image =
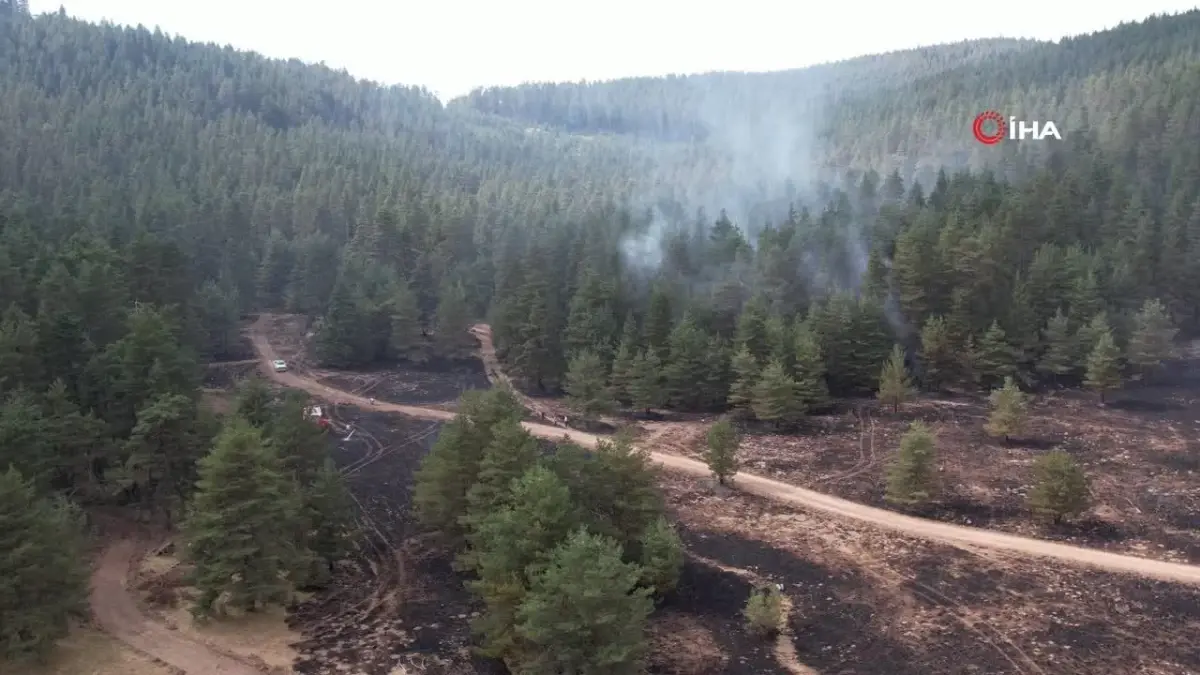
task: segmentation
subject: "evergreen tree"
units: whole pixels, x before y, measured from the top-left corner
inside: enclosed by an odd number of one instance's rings
[[[1076,366],[1086,374],[1087,362],[1103,334],[1113,332],[1106,312],[1098,312],[1087,323],[1082,325],[1077,329],[1074,340],[1075,346],[1075,358]]]
[[[476,481],[469,488],[466,495],[468,510],[463,520],[466,525],[476,522],[504,506],[510,494],[512,483],[536,464],[539,452],[537,440],[532,436],[515,420],[506,420],[497,424],[493,431],[493,439],[484,451]]]
[[[743,615],[750,632],[760,637],[772,637],[782,629],[786,619],[783,610],[783,598],[778,589],[773,585],[766,585],[753,590],[743,610]]]
[[[273,401],[273,396],[271,391],[264,380],[259,377],[249,377],[239,387],[235,404],[236,414],[244,419],[253,426],[260,429],[265,428],[272,418],[271,406]]]
[[[797,423],[806,410],[799,399],[796,383],[780,362],[772,362],[767,365],[753,391],[754,399],[752,411],[759,420],[772,423],[775,427],[788,426]]]
[[[469,548],[463,558],[471,563],[477,579],[468,583],[469,587],[483,598],[487,611],[474,625],[483,638],[482,653],[511,663],[528,651],[516,631],[516,613],[524,598],[529,578],[545,568],[553,549],[579,524],[580,515],[567,486],[546,467],[534,466],[513,483],[507,506],[486,515],[468,535]]]
[[[643,587],[651,589],[657,596],[662,597],[674,591],[678,584],[685,557],[684,546],[676,530],[665,517],[660,517],[644,530],[640,538],[640,550],[639,561],[642,573],[640,583]]]
[[[460,283],[445,284],[438,298],[435,325],[437,343],[445,355],[454,358],[465,355],[473,346],[473,339],[469,332],[470,326],[470,316],[465,291]]]
[[[565,389],[569,406],[586,420],[594,420],[597,416],[611,412],[615,406],[606,382],[605,366],[597,352],[590,349],[586,349],[577,353],[571,361],[568,369]]]
[[[748,347],[743,346],[734,354],[731,365],[733,379],[727,401],[731,409],[737,414],[747,416],[752,414],[751,410],[754,398],[754,388],[759,380],[761,372],[760,366]]]
[[[306,413],[310,399],[304,392],[288,391],[282,401],[269,412],[270,416],[264,429],[264,439],[281,459],[286,475],[302,485],[311,483],[329,458],[327,433]]]
[[[1029,504],[1034,513],[1048,517],[1056,524],[1060,523],[1065,517],[1079,514],[1087,509],[1089,490],[1087,478],[1070,454],[1060,450],[1054,450],[1038,458],[1034,464],[1034,485],[1029,494]]]
[[[635,360],[634,375],[628,386],[631,403],[634,408],[648,412],[652,409],[666,404],[668,395],[664,381],[663,369],[654,350],[647,349],[639,353]]]
[[[896,344],[888,360],[884,364],[879,376],[878,397],[881,402],[892,407],[893,413],[898,412],[899,406],[912,398],[913,394],[912,382],[905,364],[905,358],[903,348]]]
[[[1060,308],[1048,322],[1042,332],[1042,341],[1044,350],[1036,366],[1037,371],[1056,379],[1073,371],[1075,349],[1069,330],[1069,320]]]
[[[889,502],[905,505],[915,505],[925,503],[933,497],[936,483],[936,456],[935,439],[930,429],[923,423],[918,421],[913,423],[901,439],[899,449],[889,465],[887,473],[887,484],[885,496]]]
[[[708,430],[706,439],[707,449],[705,456],[706,463],[719,484],[724,485],[738,470],[737,450],[740,444],[740,439],[737,431],[729,420],[723,419],[714,423]]]
[[[795,377],[797,396],[808,410],[820,408],[829,402],[829,390],[826,381],[825,363],[819,342],[811,330],[805,324],[794,331],[795,355],[793,361],[793,372]]]
[[[610,390],[613,396],[617,401],[627,404],[631,403],[630,385],[638,374],[636,361],[638,357],[636,325],[632,315],[626,318],[624,330],[613,361],[609,381]]]
[[[82,614],[86,607],[87,581],[81,522],[78,511],[68,503],[39,497],[30,483],[26,482],[13,467],[0,474],[0,660],[17,660],[45,656],[54,646],[57,640],[67,635],[70,617]]]
[[[280,460],[263,441],[259,431],[240,418],[234,418],[220,434],[211,452],[198,463],[199,478],[189,514],[184,526],[187,559],[194,564],[193,583],[201,592],[192,611],[201,617],[212,611],[214,602],[223,594],[228,593],[230,607],[251,610],[268,604],[286,602],[289,596],[289,577],[294,576],[300,566],[294,538],[300,506],[294,485],[284,477]]]
[[[402,281],[395,286],[390,305],[390,333],[388,341],[388,350],[391,358],[419,361],[423,358],[422,346],[424,337],[417,298],[407,283]]]
[[[954,375],[958,348],[953,342],[949,326],[941,315],[929,317],[922,328],[920,335],[920,359],[922,384],[931,391],[937,391]]]
[[[1135,327],[1129,342],[1128,355],[1130,363],[1144,370],[1156,368],[1172,355],[1172,341],[1178,331],[1174,327],[1165,307],[1159,300],[1147,300],[1134,318]]]
[[[1022,432],[1026,419],[1028,402],[1026,396],[1018,387],[1012,377],[1007,377],[1003,387],[992,392],[990,396],[991,410],[985,428],[990,435],[1002,437],[1006,443],[1011,436]]]
[[[334,464],[332,459],[328,459],[303,490],[303,518],[307,536],[300,542],[319,565],[309,574],[308,585],[322,585],[327,582],[336,562],[344,558],[350,551],[354,529],[353,500],[343,477]]]
[[[994,321],[984,335],[979,344],[976,353],[975,364],[982,385],[989,388],[999,385],[1008,377],[1016,376],[1017,352],[1010,342],[1004,330]]]
[[[1119,360],[1120,352],[1113,339],[1111,331],[1106,331],[1099,338],[1088,359],[1085,381],[1086,386],[1098,392],[1102,403],[1104,402],[1106,393],[1120,387],[1122,383]]]
[[[769,319],[768,310],[762,297],[756,297],[746,304],[739,317],[735,342],[739,350],[745,348],[759,362],[765,362],[772,358],[772,345],[768,333],[767,324]]]
[[[623,562],[620,547],[614,542],[580,529],[554,550],[545,569],[533,576],[528,594],[518,610],[517,632],[532,646],[518,671],[532,675],[560,675],[564,673],[604,673],[633,675],[642,672],[646,648],[644,632],[647,618],[652,610],[650,590],[638,587],[642,572],[638,566]]]

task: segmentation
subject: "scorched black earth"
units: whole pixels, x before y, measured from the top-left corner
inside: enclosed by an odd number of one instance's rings
[[[376,675],[406,672],[441,674],[488,672],[485,664],[474,663],[468,651],[469,621],[475,605],[444,557],[423,555],[424,548],[408,513],[414,472],[438,435],[440,424],[339,406],[334,410],[335,429],[331,434],[332,454],[347,480],[358,508],[359,525],[364,534],[360,552],[338,568],[332,587],[296,607],[288,622],[306,637],[296,647],[300,655],[294,670],[307,675],[353,672]]]

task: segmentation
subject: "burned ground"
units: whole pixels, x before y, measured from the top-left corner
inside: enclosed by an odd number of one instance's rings
[[[843,524],[735,493],[717,496],[705,482],[664,473],[662,482],[690,553],[783,584],[794,605],[789,621],[800,661],[822,673],[895,674],[977,673],[1072,674],[1193,673],[1200,669],[1191,636],[1200,626],[1200,592],[1180,587],[1046,565],[990,553],[983,556]],[[340,569],[334,586],[295,609],[292,624],[305,635],[296,671],[308,674],[334,673],[354,663],[357,672],[383,675],[401,667],[424,673],[497,673],[495,666],[469,657],[469,619],[479,608],[434,542],[418,533],[407,516],[409,488],[416,465],[437,435],[434,423],[347,408],[337,410],[338,421],[351,426],[330,439],[365,516],[362,527],[371,534],[361,554]],[[751,585],[736,575],[692,559],[685,568],[679,592],[656,613],[651,630],[654,672],[748,675],[780,671],[768,644],[745,633],[740,614]]]
[[[346,475],[360,511],[360,525],[365,534],[362,551],[338,567],[333,586],[295,608],[289,623],[306,638],[295,646],[300,655],[295,670],[306,675],[339,673],[346,668],[369,675],[388,675],[405,666],[409,671],[435,674],[504,672],[497,665],[469,656],[469,621],[481,608],[463,586],[463,578],[451,569],[450,558],[431,537],[419,533],[408,514],[410,488],[420,459],[436,439],[438,424],[340,406],[334,411],[337,428],[330,440],[335,460]],[[660,647],[652,656],[653,673],[757,675],[779,671],[768,642],[752,637],[743,630],[741,612],[750,591],[749,583],[734,574],[689,560],[678,591],[654,614],[650,644]]]
[[[1041,394],[1032,401],[1026,432],[1006,443],[984,433],[988,404],[982,397],[926,398],[904,405],[897,415],[869,400],[844,405],[841,413],[810,417],[796,433],[779,434],[751,427],[743,440],[740,457],[744,470],[884,508],[885,467],[911,421],[927,421],[937,435],[940,493],[937,502],[915,513],[929,518],[1180,562],[1200,562],[1200,394],[1190,394],[1190,384],[1171,383],[1130,388],[1115,395],[1109,404],[1101,406],[1093,395],[1075,391],[1057,391]],[[1054,447],[1072,453],[1091,479],[1092,508],[1075,522],[1056,527],[1035,523],[1025,505],[1035,459]],[[650,444],[697,458],[702,453],[704,425],[647,423]]]
[[[1078,674],[1191,673],[1200,671],[1200,659],[1192,637],[1200,626],[1200,590],[1012,558],[994,553],[978,554],[883,533],[816,516],[736,493],[715,494],[708,483],[668,473],[661,479],[690,550],[730,565],[750,569],[783,585],[795,604],[790,620],[800,661],[823,673],[887,674],[974,673]]]
[[[385,367],[356,371],[342,371],[335,373],[317,371],[323,384],[361,396],[373,397],[385,402],[406,405],[428,405],[451,406],[468,390],[489,388],[489,383],[482,366],[478,360],[465,361],[439,361],[419,365],[404,363],[394,363]]]

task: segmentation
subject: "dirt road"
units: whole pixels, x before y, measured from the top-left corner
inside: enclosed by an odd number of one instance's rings
[[[748,473],[737,473],[734,487],[741,491],[809,510],[813,510],[918,538],[940,542],[969,550],[981,548],[1025,556],[1046,558],[1116,572],[1200,586],[1200,567],[1140,558],[917,518],[864,505]],[[265,334],[263,318],[251,330],[251,340],[262,361],[264,373],[283,385],[296,388],[333,400],[371,408],[369,399],[335,389],[296,372],[275,373],[269,363],[278,357]],[[682,456],[649,450],[652,459],[667,469],[697,476],[708,476],[710,472],[704,463]],[[594,446],[600,438],[596,435],[539,424],[525,422],[524,426],[531,434],[548,439],[566,438],[581,445]],[[413,406],[399,405],[376,401],[374,409],[401,413],[422,419],[443,420],[452,418],[455,413]],[[476,330],[472,333],[484,343],[491,331]],[[482,355],[494,354],[490,344],[481,344]],[[487,368],[496,368],[498,364],[486,363]]]
[[[262,675],[258,670],[215,651],[202,644],[187,639],[143,615],[126,585],[128,574],[138,549],[132,540],[125,539],[117,542],[105,550],[92,576],[90,596],[92,612],[101,629],[137,650],[191,675]]]

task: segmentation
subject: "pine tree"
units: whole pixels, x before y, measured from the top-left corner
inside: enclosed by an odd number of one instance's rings
[[[1042,341],[1044,350],[1036,366],[1037,371],[1056,379],[1073,371],[1075,348],[1069,330],[1069,320],[1060,308],[1048,322],[1042,332]]]
[[[511,492],[512,483],[536,464],[539,453],[538,442],[515,420],[507,420],[498,424],[493,430],[493,439],[484,451],[476,481],[469,488],[467,494],[468,511],[463,524],[475,522],[504,506]]]
[[[640,583],[643,587],[651,589],[657,596],[662,597],[672,592],[677,586],[685,559],[684,547],[679,535],[675,529],[665,517],[660,517],[644,530],[639,541],[639,560],[642,572]]]
[[[467,492],[475,480],[484,448],[478,447],[470,422],[461,414],[443,427],[432,449],[423,458],[415,478],[413,497],[414,510],[418,522],[429,528],[443,531],[453,535],[459,532],[458,525],[460,518],[467,513]]]
[[[639,353],[635,361],[634,376],[629,385],[629,392],[632,407],[648,412],[652,409],[663,406],[667,400],[667,394],[662,366],[655,352],[648,349]]]
[[[768,359],[780,361],[789,371],[792,367],[795,355],[794,336],[792,332],[792,326],[776,313],[768,317],[764,325],[768,348]]]
[[[975,364],[982,384],[986,387],[993,387],[1003,382],[1005,378],[1016,375],[1016,368],[1018,355],[1016,350],[1009,341],[1007,335],[995,320],[982,338],[978,346]]]
[[[1017,387],[1016,383],[1012,377],[1007,377],[1003,387],[992,392],[989,399],[992,409],[985,427],[986,431],[994,436],[1001,436],[1006,443],[1011,436],[1018,434],[1023,430],[1026,418],[1028,402],[1024,393]]]
[[[259,431],[240,418],[234,418],[217,439],[211,452],[199,462],[199,476],[189,515],[184,525],[187,559],[194,564],[193,583],[201,592],[192,611],[201,617],[212,611],[214,602],[224,593],[229,593],[229,606],[248,611],[267,604],[285,602],[289,594],[288,578],[295,575],[300,565],[294,538],[300,506],[294,485],[284,477],[280,460],[263,441]]]
[[[470,325],[470,312],[468,307],[464,287],[459,283],[444,285],[438,299],[435,326],[437,342],[445,355],[454,358],[462,356],[473,347],[473,339],[469,333]]]
[[[653,607],[649,590],[637,587],[642,574],[639,566],[622,562],[622,552],[617,543],[581,529],[555,549],[545,569],[532,578],[528,594],[517,612],[517,631],[532,647],[517,671],[531,675],[560,675],[564,673],[641,673],[646,646],[644,632],[647,619]]]
[[[772,423],[775,427],[788,426],[798,422],[805,411],[803,403],[799,400],[796,383],[780,362],[772,362],[767,365],[753,391],[754,399],[752,411],[759,420]]]
[[[388,341],[388,351],[391,358],[418,361],[423,359],[422,345],[423,341],[423,332],[417,298],[407,283],[402,281],[397,284],[392,296],[390,306],[390,333]]]
[[[1087,361],[1085,385],[1099,393],[1101,404],[1105,401],[1106,392],[1119,388],[1122,383],[1119,360],[1120,352],[1114,341],[1111,331],[1106,331],[1099,338]]]
[[[733,378],[728,399],[728,405],[737,414],[747,416],[752,414],[751,409],[754,397],[753,390],[759,379],[761,372],[760,366],[748,347],[743,346],[734,354],[731,364]]]
[[[316,571],[310,574],[307,585],[322,585],[327,582],[336,562],[346,556],[350,551],[354,529],[353,500],[344,478],[334,464],[332,459],[328,459],[303,490],[303,516],[307,535],[301,543],[319,564]]]
[[[930,316],[923,326],[920,335],[920,359],[922,384],[931,391],[937,391],[952,377],[955,371],[957,348],[953,342],[947,322],[941,315]]]
[[[690,409],[695,409],[701,406],[708,397],[703,387],[697,384],[706,382],[706,376],[712,366],[708,362],[709,349],[708,338],[690,313],[684,317],[671,333],[669,340],[669,356],[664,365],[664,370],[668,399],[671,404]]]
[[[910,400],[913,395],[913,386],[905,362],[904,350],[901,346],[895,345],[879,376],[878,397],[881,402],[892,407],[893,413],[898,412],[900,405]]]
[[[1130,338],[1128,349],[1129,361],[1145,371],[1158,367],[1172,355],[1172,342],[1177,332],[1165,307],[1159,300],[1146,300],[1141,309],[1134,318],[1135,328]]]
[[[737,450],[740,444],[740,439],[737,431],[729,420],[722,419],[714,423],[707,432],[705,460],[710,470],[720,485],[724,485],[738,470]]]
[[[760,297],[754,297],[743,309],[738,321],[737,332],[735,343],[738,349],[745,348],[752,354],[757,361],[764,362],[772,357],[772,347],[767,329],[768,315],[764,299]]]
[[[310,400],[305,393],[293,390],[286,393],[281,403],[271,410],[264,432],[264,439],[281,459],[286,475],[302,485],[310,484],[323,468],[329,458],[328,441],[325,430],[306,413]]]
[[[1054,450],[1038,458],[1034,464],[1034,485],[1029,494],[1029,504],[1035,514],[1049,517],[1056,524],[1060,523],[1065,517],[1079,514],[1086,510],[1088,504],[1089,490],[1087,478],[1070,454],[1060,450]]]
[[[577,353],[570,363],[565,387],[570,408],[587,420],[594,420],[597,416],[611,412],[615,407],[609,390],[605,383],[606,379],[605,367],[598,353],[590,348]]]
[[[272,416],[271,407],[273,396],[265,381],[259,377],[250,377],[242,383],[238,391],[235,406],[236,413],[256,428],[264,429],[270,421]]]
[[[516,630],[516,613],[523,600],[530,576],[545,568],[554,549],[578,526],[580,515],[568,488],[554,473],[541,466],[534,466],[512,484],[508,505],[483,517],[468,536],[469,548],[462,558],[470,563],[478,579],[468,582],[468,587],[481,596],[487,608],[485,614],[474,625],[483,638],[482,651],[485,655],[510,661],[525,651]]]
[[[622,337],[613,361],[609,381],[610,390],[613,396],[618,401],[627,404],[631,403],[630,384],[637,374],[635,361],[638,357],[637,340],[637,327],[632,315],[626,318]]]
[[[1074,337],[1075,361],[1077,368],[1086,373],[1087,363],[1089,358],[1104,333],[1111,333],[1112,329],[1106,311],[1095,314],[1086,324],[1079,326]]]
[[[9,467],[0,477],[0,619],[0,662],[45,656],[54,646],[57,640],[67,635],[70,617],[81,615],[86,609],[87,581],[81,519],[78,511],[67,502],[39,498],[32,485],[24,480],[15,468]]]
[[[770,637],[778,633],[782,628],[786,618],[783,611],[783,598],[778,589],[773,585],[767,585],[753,590],[743,610],[743,614],[748,630],[759,637]]]
[[[901,439],[899,449],[888,467],[887,478],[886,499],[891,502],[904,505],[915,505],[924,503],[932,498],[936,483],[936,474],[935,439],[929,428],[923,423],[918,421],[913,423]]]
[[[797,396],[808,410],[820,408],[829,402],[829,391],[826,379],[825,361],[818,340],[805,323],[794,331],[794,339],[795,353],[793,371],[795,377]]]

